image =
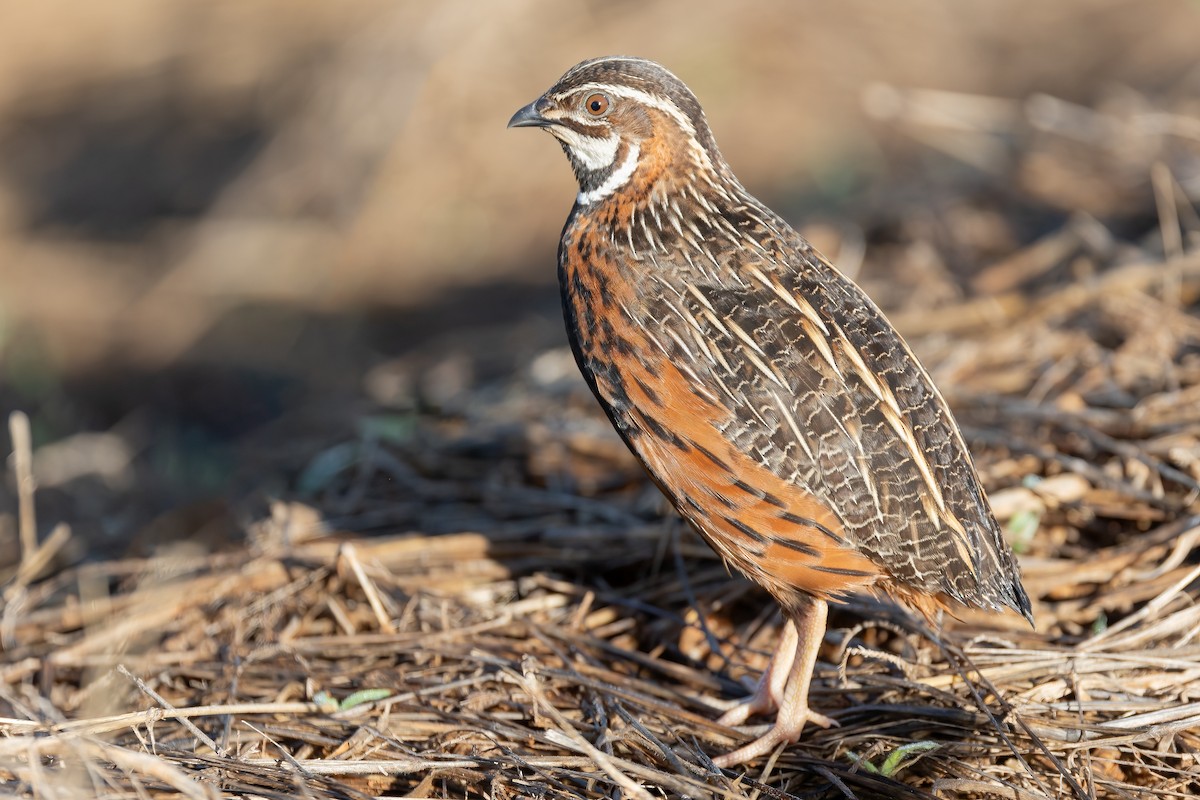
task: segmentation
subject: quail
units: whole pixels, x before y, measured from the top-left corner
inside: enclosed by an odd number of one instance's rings
[[[825,629],[828,602],[863,591],[895,599],[929,616],[954,608],[1012,609],[1032,621],[1030,602],[957,425],[928,373],[870,298],[777,215],[747,192],[722,158],[697,98],[678,77],[651,60],[608,56],[578,63],[537,100],[515,112],[508,127],[542,127],[560,141],[580,187],[561,236],[558,269],[566,326],[577,365],[615,428],[678,512],[691,523],[725,562],[768,590],[788,619],[779,643],[754,693],[718,720],[735,727],[754,714],[777,714],[768,732],[713,761],[721,768],[742,763],[797,740],[806,722],[827,728],[835,721],[808,708],[809,684]]]

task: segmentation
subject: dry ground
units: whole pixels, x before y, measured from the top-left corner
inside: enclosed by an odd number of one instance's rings
[[[885,301],[954,404],[1035,597],[1036,631],[1014,619],[971,616],[934,630],[893,606],[859,600],[835,614],[817,673],[814,701],[841,723],[744,770],[720,772],[706,758],[744,737],[711,721],[762,667],[780,622],[762,593],[731,576],[671,515],[597,412],[563,348],[549,349],[509,376],[438,395],[454,372],[443,364],[418,375],[417,404],[382,406],[358,419],[358,434],[323,449],[295,446],[274,455],[296,498],[224,522],[246,532],[206,556],[193,541],[145,558],[46,568],[72,539],[61,526],[36,548],[32,528],[21,528],[25,556],[6,584],[0,702],[4,709],[1,775],[15,793],[32,797],[115,796],[872,797],[1190,797],[1200,790],[1200,482],[1200,223],[1184,189],[1197,164],[1196,117],[1163,106],[1103,113],[1042,98],[991,120],[1024,118],[1009,134],[1014,173],[1068,193],[1073,179],[1118,186],[1097,164],[1105,139],[1080,149],[1075,126],[1082,118],[1148,158],[1142,226],[1119,233],[1082,209],[1029,245],[1012,246],[1020,207],[994,198],[958,198],[943,210],[912,209],[863,247],[853,236],[824,233],[841,263]],[[974,114],[978,98],[905,92],[885,99],[895,124],[917,130],[928,112]],[[24,488],[21,525],[32,525],[31,468],[17,415],[14,478]],[[975,121],[953,129],[957,149],[998,134]],[[953,265],[999,254],[964,284]],[[1080,163],[1064,161],[1057,149],[1066,139]]]

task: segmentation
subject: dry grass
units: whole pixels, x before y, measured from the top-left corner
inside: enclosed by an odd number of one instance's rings
[[[814,704],[841,722],[744,770],[719,772],[707,758],[746,738],[711,721],[760,671],[781,621],[759,590],[729,576],[706,548],[670,517],[581,389],[566,351],[550,351],[508,382],[477,388],[456,410],[386,413],[363,421],[361,437],[321,454],[296,478],[312,503],[280,502],[247,526],[246,543],[212,555],[179,550],[143,560],[46,567],[71,538],[66,528],[36,544],[27,438],[20,415],[13,418],[23,560],[8,574],[0,623],[0,782],[23,797],[596,797],[1185,798],[1200,791],[1200,341],[1200,231],[1185,177],[1197,174],[1196,121],[1183,113],[1152,111],[1160,129],[1147,131],[1145,116],[1100,108],[1049,115],[1048,99],[1023,109],[954,96],[891,93],[879,109],[924,140],[988,169],[1006,169],[1044,197],[1079,197],[1077,215],[1031,244],[1004,248],[963,292],[944,256],[956,243],[937,240],[915,211],[902,219],[911,234],[869,249],[861,275],[938,376],[961,419],[997,508],[1019,551],[1038,622],[1036,632],[1006,617],[971,616],[935,631],[897,608],[860,600],[835,613],[816,674]],[[1006,211],[967,205],[955,208],[949,228],[972,257],[1004,238]],[[1084,210],[1087,198],[1142,204],[1156,224],[1136,239],[1112,231]],[[1114,175],[1103,155],[1118,142],[1126,159]],[[947,112],[982,108],[1005,112],[956,118]],[[1083,180],[1115,190],[1104,197],[1079,188]],[[1072,136],[1074,161],[1054,157]],[[1120,184],[1140,163],[1144,181]],[[933,102],[939,127],[919,113]]]

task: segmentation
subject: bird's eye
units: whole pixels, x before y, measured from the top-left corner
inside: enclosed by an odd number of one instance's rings
[[[590,115],[598,117],[606,113],[610,106],[610,101],[605,95],[597,93],[591,95],[585,100],[584,107]]]

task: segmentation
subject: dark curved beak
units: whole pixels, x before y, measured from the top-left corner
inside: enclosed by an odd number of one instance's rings
[[[507,128],[520,127],[547,127],[553,123],[541,115],[538,110],[538,106],[542,99],[540,98],[517,111],[508,122]]]

